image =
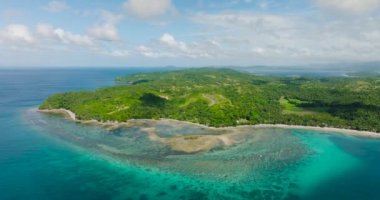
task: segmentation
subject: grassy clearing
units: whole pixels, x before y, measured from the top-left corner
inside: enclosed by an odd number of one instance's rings
[[[203,97],[207,99],[209,107],[210,106],[212,106],[216,104],[231,104],[230,100],[229,100],[222,95],[218,94],[202,94]]]
[[[307,102],[296,99],[291,99],[289,100],[284,97],[281,97],[279,100],[280,105],[283,107],[283,114],[287,114],[306,115],[312,115],[321,114],[325,112],[326,110],[326,108],[316,107],[318,108],[304,108],[296,106],[299,105],[303,103],[307,103]]]
[[[186,97],[186,102],[178,107],[187,107],[187,106],[200,100],[207,100],[200,95],[191,95],[193,96]]]

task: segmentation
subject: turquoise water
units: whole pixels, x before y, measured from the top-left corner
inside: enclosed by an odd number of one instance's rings
[[[0,199],[193,199],[374,199],[380,199],[377,189],[380,185],[380,141],[333,134],[326,134],[313,131],[274,129],[262,129],[242,130],[243,142],[234,146],[215,149],[209,152],[190,154],[175,152],[163,144],[149,140],[146,133],[139,127],[109,130],[98,127],[82,125],[67,121],[57,116],[38,114],[29,110],[35,107],[46,97],[57,92],[87,89],[113,85],[114,76],[140,71],[115,69],[79,70],[61,69],[57,70],[0,70]],[[157,129],[158,134],[163,137],[170,137],[176,134],[207,134],[208,131],[195,126],[185,125],[172,126],[146,125]]]

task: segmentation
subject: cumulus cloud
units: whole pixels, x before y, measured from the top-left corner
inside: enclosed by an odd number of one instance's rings
[[[380,45],[374,41],[380,40],[380,17],[375,17],[357,18],[348,20],[344,18],[337,18],[324,21],[313,22],[308,18],[293,16],[280,15],[243,13],[237,12],[233,13],[205,14],[199,14],[194,17],[193,21],[203,26],[205,35],[210,32],[209,36],[219,43],[223,51],[226,60],[238,63],[242,62],[247,63],[251,61],[256,63],[275,64],[291,64],[317,62],[329,62],[378,60],[378,54],[380,54]]]
[[[53,12],[55,13],[64,11],[70,8],[69,7],[64,1],[52,1],[47,4],[47,5],[43,7],[43,9],[49,12]]]
[[[94,44],[91,38],[85,35],[74,34],[70,32],[68,32],[62,29],[59,28],[54,30],[54,35],[61,41],[66,44],[69,44],[84,45],[90,46],[94,45]]]
[[[50,25],[46,24],[38,24],[36,30],[37,33],[44,37],[50,38],[54,36],[54,27]]]
[[[6,52],[13,52],[17,51],[18,53],[27,52],[32,54],[37,52],[40,53],[47,53],[56,51],[75,52],[82,52],[93,53],[106,56],[123,58],[130,56],[130,51],[123,44],[115,45],[108,43],[99,42],[97,39],[90,35],[79,33],[74,33],[68,30],[47,24],[41,23],[35,27],[35,31],[30,31],[27,25],[17,24],[10,24],[0,29],[0,39],[1,49],[6,49]],[[114,18],[108,15],[107,19],[109,23],[113,23],[119,19]]]
[[[106,55],[114,57],[126,57],[130,56],[130,54],[128,50],[112,50],[110,51],[104,51],[103,54]]]
[[[127,0],[123,5],[124,9],[128,12],[129,15],[136,18],[145,20],[150,19],[155,19],[155,18],[164,16],[170,12],[174,10],[174,6],[171,1],[172,0],[153,0],[155,1],[149,0]]]
[[[137,46],[137,51],[142,55],[149,58],[169,58],[176,57],[176,55],[172,53],[168,52],[158,51],[160,52],[156,51],[155,52],[152,48],[142,45],[138,47]]]
[[[373,11],[379,8],[380,6],[380,0],[317,0],[317,3],[323,8],[329,9],[333,11],[336,11],[349,14],[356,14],[354,15],[361,14],[365,14]]]
[[[27,26],[19,24],[10,24],[12,25],[8,25],[4,30],[0,30],[0,41],[5,42],[19,42],[32,43],[34,42],[34,38],[30,32]]]
[[[89,29],[89,34],[95,38],[97,39],[109,41],[115,41],[119,40],[119,34],[116,25],[122,20],[123,16],[119,14],[115,14],[107,11],[102,11],[101,14],[101,19],[102,17],[101,23],[98,24],[94,26]]]
[[[96,38],[102,40],[113,41],[117,41],[119,38],[119,36],[117,28],[112,24],[104,23],[106,24],[97,25],[93,27],[90,29],[89,30],[90,35],[91,35]]]
[[[255,29],[287,29],[292,28],[295,23],[296,19],[290,16],[273,15],[267,14],[257,14],[235,13],[227,13],[211,14],[199,13],[192,17],[192,21],[201,24],[224,27],[228,28],[231,27],[248,29],[246,28]]]
[[[142,55],[146,57],[153,58],[191,58],[191,59],[198,58],[207,58],[216,57],[222,55],[221,49],[219,44],[215,41],[211,40],[204,40],[195,42],[186,42],[177,40],[174,36],[168,33],[164,33],[157,41],[152,43],[148,45],[142,45],[137,48],[138,52]]]
[[[187,44],[181,41],[177,41],[171,34],[168,33],[164,33],[159,40],[160,42],[162,42],[160,43],[172,48],[177,49],[183,52],[189,52],[189,48],[188,48]]]
[[[37,26],[37,31],[36,29],[37,34],[45,38],[46,39],[50,39],[58,41],[64,44],[70,44],[86,46],[94,46],[94,43],[92,38],[86,35],[75,34],[60,28],[55,28],[50,25],[46,24],[40,24],[38,25]]]
[[[176,26],[154,27],[163,34],[155,38],[146,38],[149,34],[137,36],[135,40],[124,44],[120,30],[124,13],[118,15],[117,11],[89,10],[86,17],[95,17],[96,22],[86,28],[87,32],[77,32],[68,27],[63,28],[45,24],[39,24],[33,32],[27,26],[19,24],[11,24],[0,28],[0,42],[3,49],[14,47],[28,49],[35,49],[48,52],[50,50],[81,51],[105,56],[136,59],[136,55],[149,58],[176,61],[185,60],[189,63],[226,64],[242,65],[255,64],[282,64],[286,65],[302,63],[379,60],[380,50],[380,44],[374,41],[380,41],[380,17],[376,11],[380,6],[380,0],[312,0],[319,6],[317,10],[308,6],[314,13],[256,12],[236,10],[205,12],[188,11],[185,22],[191,26],[191,33],[178,30]],[[174,8],[171,0],[124,0],[123,6],[129,15],[137,19],[154,21],[171,14]],[[52,12],[58,12],[68,9],[67,5],[62,1],[53,1],[43,8]],[[274,6],[271,0],[248,1],[244,0],[230,0],[243,5],[251,3],[257,6],[261,3],[267,3],[261,8],[270,10]],[[353,15],[353,17],[324,17],[324,10]],[[127,29],[132,31],[134,22],[129,20],[125,24]],[[145,30],[153,27],[141,27]],[[85,26],[87,21],[80,22]],[[138,30],[130,33],[137,33],[142,30]]]
[[[130,57],[130,52],[126,49],[121,49],[112,45],[108,45],[104,43],[97,42],[95,38],[88,35],[82,34],[75,34],[69,31],[67,31],[61,28],[57,28],[52,26],[48,24],[38,24],[36,30],[36,35],[39,39],[42,44],[43,40],[47,46],[50,47],[55,44],[59,47],[63,45],[67,46],[70,49],[74,49],[75,46],[82,47],[79,49],[86,50],[86,49],[90,52],[98,54],[103,55],[114,57]],[[114,18],[109,18],[110,22]]]

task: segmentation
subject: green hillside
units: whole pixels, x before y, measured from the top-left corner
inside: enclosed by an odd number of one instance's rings
[[[217,127],[250,124],[282,124],[328,126],[380,132],[380,77],[326,78],[297,78],[260,76],[228,69],[201,68],[176,71],[135,74],[116,78],[118,82],[127,84],[106,88],[102,88],[94,91],[71,92],[53,95],[41,104],[40,109],[66,108],[77,114],[78,119],[94,119],[102,121],[125,121],[129,119],[149,119],[168,118],[189,121]]]

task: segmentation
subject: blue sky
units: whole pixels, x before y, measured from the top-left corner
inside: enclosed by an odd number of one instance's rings
[[[16,0],[8,1],[0,0],[0,66],[164,66],[170,65],[179,66],[195,66],[226,65],[241,66],[264,65],[298,65],[323,63],[379,61],[380,49],[380,18],[379,14],[380,0],[111,0],[67,0],[63,1],[36,0],[30,1]]]

